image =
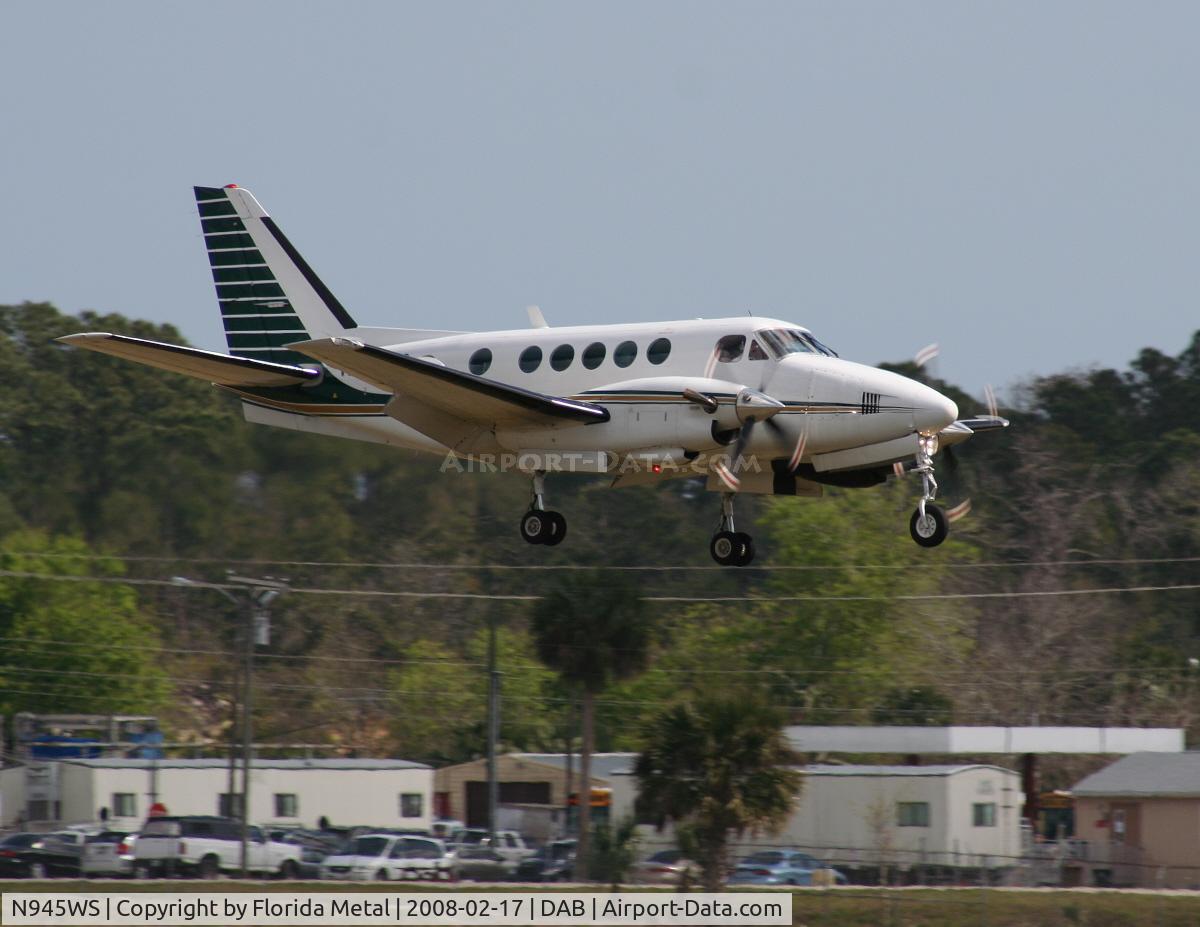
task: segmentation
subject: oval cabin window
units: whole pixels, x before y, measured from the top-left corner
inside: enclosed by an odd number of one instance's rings
[[[568,344],[564,344],[555,348],[550,357],[550,364],[553,369],[557,371],[565,370],[572,362],[574,358],[574,348]]]
[[[543,356],[541,348],[537,346],[530,346],[523,351],[519,357],[519,366],[522,371],[527,373],[532,372],[539,367]]]
[[[471,356],[469,362],[469,369],[471,373],[480,376],[484,374],[490,367],[493,358],[491,350],[486,348],[482,348],[474,352]]]

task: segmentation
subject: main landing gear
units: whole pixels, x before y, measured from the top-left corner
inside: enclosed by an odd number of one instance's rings
[[[718,528],[710,543],[710,553],[717,563],[724,566],[744,566],[749,564],[756,554],[753,540],[749,534],[735,531],[733,512],[733,493],[722,493],[722,512]]]
[[[531,544],[554,546],[562,542],[566,535],[567,527],[565,518],[561,513],[544,510],[544,472],[538,471],[533,474],[530,508],[522,517],[520,523],[520,532],[525,541]]]
[[[916,457],[916,472],[921,473],[923,492],[922,497],[910,520],[910,533],[914,541],[921,546],[931,548],[940,545],[948,535],[948,520],[942,509],[933,503],[938,487],[933,474],[932,455],[938,450],[938,439],[936,435],[920,437]]]

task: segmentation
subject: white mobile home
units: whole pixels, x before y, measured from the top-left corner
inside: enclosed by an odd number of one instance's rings
[[[841,866],[934,866],[1003,868],[1014,864],[1021,851],[1021,781],[1017,772],[989,765],[872,766],[850,765],[812,765],[800,768],[805,781],[794,811],[780,834],[747,836],[738,848],[742,853],[766,846],[799,848]],[[614,807],[620,806],[617,816],[631,809],[636,798],[636,778],[627,775],[614,775]],[[647,847],[673,843],[673,834],[645,827],[641,833]]]
[[[393,828],[429,829],[432,821],[433,770],[426,764],[390,759],[257,759],[252,766],[249,815],[251,822],[315,826],[322,817],[334,825],[368,825]],[[56,761],[57,785],[57,822],[66,823],[96,821],[105,808],[112,826],[136,829],[146,819],[151,803],[162,802],[171,814],[230,814],[239,811],[238,798],[230,798],[229,764],[223,759],[143,759],[99,758]],[[240,791],[240,771],[238,767],[234,792]]]
[[[756,842],[811,848],[817,854],[846,861],[906,866],[915,864],[1001,867],[1013,865],[1021,852],[1020,813],[1023,797],[1017,772],[989,765],[871,766],[837,765],[811,765],[803,768],[805,785],[796,809],[782,833]]]

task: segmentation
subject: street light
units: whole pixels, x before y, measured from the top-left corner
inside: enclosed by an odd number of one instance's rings
[[[268,646],[270,637],[270,607],[277,598],[290,587],[287,583],[270,577],[258,578],[243,577],[231,572],[226,575],[225,584],[201,583],[179,575],[171,579],[174,585],[215,589],[241,609],[245,601],[249,620],[243,631],[244,689],[242,701],[242,798],[240,812],[241,848],[240,861],[242,878],[248,878],[248,844],[250,792],[253,734],[252,720],[253,660],[255,646]],[[245,593],[245,599],[241,600],[230,592],[229,586]],[[231,751],[230,792],[232,802],[232,755]]]

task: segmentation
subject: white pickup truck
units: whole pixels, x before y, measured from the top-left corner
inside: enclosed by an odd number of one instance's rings
[[[455,831],[450,840],[451,845],[459,847],[470,846],[491,847],[501,858],[513,864],[514,869],[523,860],[534,855],[537,849],[527,845],[523,837],[518,832],[507,830],[497,830],[494,844],[488,831],[482,828],[466,828]]]
[[[204,816],[155,817],[146,822],[133,848],[135,873],[139,876],[187,875],[207,879],[216,878],[220,873],[237,874],[241,872],[241,824],[234,819]],[[302,846],[269,840],[260,828],[248,827],[247,870],[256,875],[277,875],[289,879],[299,876]]]

